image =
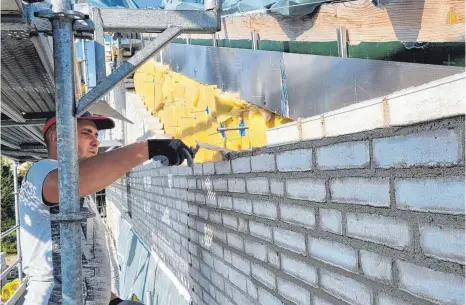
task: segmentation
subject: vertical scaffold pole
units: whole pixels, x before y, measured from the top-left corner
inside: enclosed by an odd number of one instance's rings
[[[18,175],[17,177],[18,169],[18,161],[14,161],[13,171],[14,193],[13,191],[15,206],[15,219],[16,223],[15,224],[17,228],[16,231],[17,254],[18,264],[18,276],[21,283],[23,279],[22,257],[21,254],[21,248],[20,229],[19,206],[19,202],[18,179]]]

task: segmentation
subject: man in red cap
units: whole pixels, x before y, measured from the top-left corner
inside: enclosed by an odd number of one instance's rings
[[[156,156],[165,156],[171,165],[180,165],[184,160],[187,152],[193,156],[192,150],[179,140],[148,140],[136,143],[98,155],[98,131],[114,128],[115,124],[111,118],[86,113],[77,119],[77,131],[79,170],[79,189],[81,207],[90,209],[96,215],[81,223],[84,305],[119,304],[137,304],[130,301],[123,301],[110,292],[110,261],[105,236],[104,224],[90,195],[105,188],[136,166]],[[28,277],[27,291],[24,305],[41,305],[62,304],[61,285],[60,240],[59,222],[51,220],[51,215],[59,213],[59,207],[57,145],[56,116],[47,119],[42,132],[47,145],[48,159],[37,162],[29,169],[22,182],[19,204],[20,216],[21,251],[24,272]]]

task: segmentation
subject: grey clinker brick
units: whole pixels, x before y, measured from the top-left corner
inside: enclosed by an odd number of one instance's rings
[[[378,298],[377,296],[378,305],[410,305],[410,304],[399,299],[393,297],[387,294],[383,293],[379,293]]]
[[[233,294],[233,285],[228,282],[225,281],[224,284],[225,289],[224,290],[225,294],[229,297],[232,298]]]
[[[423,224],[420,227],[420,241],[423,253],[427,256],[434,257],[440,259],[459,263],[465,265],[465,232],[464,228],[455,228],[443,225],[441,226],[435,226]]]
[[[247,292],[247,280],[246,276],[242,274],[235,269],[234,268],[230,268],[229,273],[229,278],[231,282],[242,290],[246,292]]]
[[[201,272],[206,278],[210,280],[211,276],[210,275],[210,269],[208,265],[204,263],[201,262],[200,265]]]
[[[251,164],[252,172],[264,172],[275,171],[275,155],[273,154],[260,154],[262,155],[252,156],[251,159]]]
[[[234,211],[246,214],[252,214],[252,202],[250,199],[238,198],[233,198],[233,209]]]
[[[421,298],[432,300],[436,303],[443,304],[450,304],[461,305],[465,304],[465,280],[464,276],[450,274],[436,271],[409,263],[401,261],[397,261],[397,266],[399,274],[399,284],[400,288],[408,292]]]
[[[262,261],[266,261],[267,259],[267,248],[264,244],[257,242],[249,240],[245,240],[244,244],[245,246],[245,252],[253,257]]]
[[[213,258],[211,254],[205,250],[202,250],[202,258],[204,262],[208,265],[213,268]]]
[[[224,290],[224,281],[222,277],[215,272],[212,272],[211,275],[211,280],[213,284],[217,286],[220,290]]]
[[[272,219],[274,220],[277,219],[277,207],[276,203],[270,201],[260,200],[253,200],[253,214],[257,216]]]
[[[251,220],[249,223],[249,228],[251,236],[252,235],[271,242],[272,240],[272,227],[269,226],[262,223],[256,222]]]
[[[374,158],[376,166],[385,168],[392,167],[423,166],[443,166],[461,163],[461,152],[460,143],[461,139],[459,129],[440,129],[433,131],[425,131],[420,133],[377,139],[373,141],[374,145]]]
[[[222,216],[223,220],[223,224],[226,228],[227,227],[231,228],[235,230],[238,228],[238,221],[236,216],[227,214],[223,214]]]
[[[209,211],[208,210],[203,208],[199,208],[199,216],[207,220],[208,218]]]
[[[283,196],[284,194],[284,181],[281,179],[277,179],[271,178],[270,181],[270,190],[273,195],[279,196]]]
[[[200,269],[200,265],[199,258],[198,260],[195,256],[191,255],[190,257],[191,259],[192,267],[198,270]]]
[[[361,141],[359,142],[348,142],[317,148],[316,153],[316,160],[317,168],[327,170],[350,168],[361,168],[368,167],[370,162],[369,145],[369,141]]]
[[[225,261],[231,264],[231,259],[232,253],[230,249],[226,248],[225,247],[224,252],[223,256],[224,260]]]
[[[196,181],[196,185],[197,189],[202,190],[206,189],[205,188],[205,184],[206,178],[202,178],[204,179],[197,179]]]
[[[226,191],[228,190],[228,186],[227,179],[225,178],[217,178],[212,180],[213,189],[216,191]]]
[[[284,229],[276,227],[273,230],[274,240],[275,244],[286,249],[299,253],[306,255],[306,251],[305,240],[304,234]]]
[[[233,209],[233,201],[232,197],[222,196],[218,196],[217,198],[218,202],[218,206],[220,209],[231,210]]]
[[[189,213],[192,215],[198,215],[198,206],[191,204],[190,203],[189,209],[190,207]]]
[[[208,163],[203,163],[203,174],[206,175],[211,175],[215,173],[214,163],[210,162],[206,162]]]
[[[223,293],[218,290],[215,297],[217,301],[218,301],[220,305],[234,305],[231,300],[227,298],[226,294]],[[224,289],[223,290],[224,292]]]
[[[128,187],[133,201],[133,218],[129,220],[143,242],[153,249],[191,292],[193,305],[244,305],[248,304],[277,305],[335,305],[340,304],[377,305],[440,304],[465,305],[465,279],[461,271],[465,266],[465,230],[461,222],[465,211],[465,179],[458,172],[464,164],[464,148],[463,118],[452,118],[401,129],[382,129],[339,138],[319,140],[296,146],[282,146],[273,153],[266,147],[268,153],[212,163],[197,164],[187,172],[181,167],[139,167],[131,172],[129,177],[113,184],[107,191],[107,202],[110,217],[127,205]],[[111,230],[118,230],[117,224],[111,223]]]
[[[223,242],[226,243],[227,241],[227,233],[224,228],[218,228],[218,226],[215,230],[215,237],[219,239]]]
[[[312,298],[313,301],[313,305],[334,305],[334,304],[326,300],[315,295]]]
[[[193,167],[194,171],[194,175],[202,175],[203,173],[203,168],[202,170],[203,164],[201,164],[197,163],[196,165],[195,163]]]
[[[225,161],[222,161],[216,162],[214,166],[215,168],[215,173],[218,174],[230,174],[231,172],[231,165],[229,160]]]
[[[309,284],[316,287],[318,280],[317,269],[316,267],[296,258],[286,255],[282,253],[281,256],[281,266],[283,271],[299,279],[300,279]]]
[[[204,194],[200,193],[196,193],[195,196],[195,201],[202,204],[205,204],[205,199],[206,199]]]
[[[233,287],[232,286],[232,290],[233,294],[232,297],[236,304],[251,304],[251,300],[250,299],[246,293]]]
[[[330,185],[331,201],[337,202],[380,207],[390,207],[389,178],[369,178],[349,177],[347,178],[336,178],[330,180]]]
[[[228,178],[228,191],[230,192],[245,193],[246,189],[246,187],[245,180],[241,178]]]
[[[396,204],[397,208],[421,211],[455,214],[463,214],[465,211],[465,184],[464,177],[443,177],[439,178],[407,179],[396,179],[395,184]]]
[[[357,213],[347,213],[347,235],[355,238],[385,245],[397,249],[402,250],[411,244],[411,234],[409,224],[405,221],[390,217],[376,215]]]
[[[222,224],[222,217],[221,213],[213,211],[209,211],[209,219],[210,221],[218,224]]]
[[[229,245],[240,250],[243,250],[244,248],[243,241],[244,243],[243,237],[240,236],[240,235],[233,233],[229,232],[227,233],[227,237],[228,245]]]
[[[268,291],[260,287],[258,289],[258,294],[259,302],[263,305],[282,305],[282,302],[275,296]]]
[[[306,171],[312,169],[312,149],[301,149],[297,150],[292,150],[277,154],[276,159],[277,157],[277,166],[278,170],[283,172],[296,171]]]
[[[348,246],[331,240],[309,237],[308,242],[308,248],[310,256],[317,259],[325,262],[329,264],[351,271],[357,271],[358,267],[358,255],[357,250],[353,248]]]
[[[373,297],[371,289],[366,286],[365,285],[345,276],[321,269],[321,273],[320,282],[324,290],[336,297],[345,301],[350,304],[365,305],[372,305],[372,299]]]
[[[220,244],[216,242],[212,242],[211,247],[211,249],[212,253],[213,253],[219,257],[223,257],[223,248]]]
[[[275,271],[270,270],[252,262],[251,267],[251,272],[253,277],[268,287],[272,289],[276,289],[276,276],[274,272]]]
[[[280,269],[280,259],[279,252],[274,249],[268,249],[267,258],[268,263],[278,269]]]
[[[246,274],[250,274],[251,270],[250,264],[251,265],[250,261],[243,257],[235,253],[231,253],[231,264],[236,268],[240,270]]]
[[[190,242],[188,246],[189,250],[189,254],[190,253],[197,256],[199,246],[196,243]]]
[[[392,279],[392,261],[388,258],[375,253],[364,250],[360,250],[360,254],[361,268],[365,276],[379,281],[391,283]]]
[[[337,210],[327,209],[319,209],[320,224],[320,228],[325,231],[341,235],[342,233],[342,212]]]
[[[206,205],[213,207],[216,207],[217,205],[216,193],[208,191],[206,195]]]
[[[242,158],[238,158],[231,161],[232,165],[232,169],[233,173],[247,173],[251,172],[251,158],[249,157],[246,157]]]
[[[325,201],[326,194],[325,180],[316,178],[302,178],[298,179],[286,179],[286,189],[288,198],[297,199],[315,201]]]
[[[285,222],[291,223],[292,224],[309,228],[313,228],[315,225],[315,211],[314,209],[295,204],[289,204],[282,203],[280,206],[280,219]]]
[[[304,305],[310,305],[310,293],[307,289],[292,282],[284,279],[280,277],[277,278],[278,290],[279,294],[297,304]]]
[[[253,194],[268,194],[269,190],[269,183],[267,178],[265,177],[254,177],[256,178],[251,178],[247,179],[247,192]]]
[[[186,195],[186,199],[189,201],[195,201],[195,197],[196,193],[191,191],[188,191]],[[163,198],[162,200],[164,200]]]
[[[249,279],[247,281],[247,291],[250,296],[254,299],[257,300],[258,297],[258,293],[256,285]]]
[[[248,220],[240,217],[238,217],[238,230],[239,232],[248,233]]]
[[[229,269],[227,265],[225,264],[221,258],[214,257],[214,269],[220,274],[224,276],[222,277],[228,278]]]

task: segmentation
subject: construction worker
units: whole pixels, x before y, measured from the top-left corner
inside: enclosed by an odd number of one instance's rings
[[[86,113],[77,119],[77,134],[79,169],[79,191],[81,207],[91,210],[95,215],[82,222],[81,242],[82,252],[83,295],[85,305],[109,305],[140,304],[130,301],[123,301],[111,292],[111,277],[109,253],[107,249],[104,224],[90,195],[105,188],[136,166],[156,156],[165,156],[171,165],[180,165],[184,160],[187,152],[193,156],[192,150],[179,140],[148,140],[123,147],[106,153],[98,154],[98,131],[114,128],[115,122],[109,118]],[[21,247],[24,272],[28,278],[25,305],[39,305],[62,304],[60,237],[59,223],[51,219],[52,215],[59,213],[59,197],[56,116],[47,119],[42,131],[48,149],[48,158],[35,163],[26,174],[23,180],[19,200]]]

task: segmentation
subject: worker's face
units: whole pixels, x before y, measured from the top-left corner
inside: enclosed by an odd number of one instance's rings
[[[98,136],[98,131],[96,126],[93,121],[85,120],[78,120],[77,124],[78,138],[78,156],[79,160],[85,159],[97,155],[98,151],[99,142],[97,138]]]

